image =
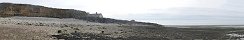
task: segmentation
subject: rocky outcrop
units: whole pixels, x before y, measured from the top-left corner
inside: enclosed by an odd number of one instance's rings
[[[84,11],[82,11],[71,9],[62,9],[52,8],[41,6],[36,5],[22,4],[5,3],[0,3],[0,15],[1,17],[16,16],[23,16],[38,17],[48,17],[63,18],[78,18],[86,15],[89,14]]]
[[[126,24],[124,25],[137,26],[144,26],[142,25],[150,26],[163,27],[165,26],[159,24],[153,23],[142,22],[132,21],[124,20],[120,20],[109,18],[105,18],[91,17],[83,17],[78,19],[86,20],[92,22],[105,23],[114,23],[122,25]]]

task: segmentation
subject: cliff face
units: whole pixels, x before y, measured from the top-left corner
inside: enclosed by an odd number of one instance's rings
[[[133,22],[125,20],[118,20],[109,18],[105,18],[89,17],[89,13],[85,12],[86,11],[82,11],[71,9],[64,9],[52,8],[41,6],[35,5],[25,4],[21,4],[5,3],[0,3],[0,17],[7,17],[16,16],[20,16],[35,17],[44,17],[59,18],[73,18],[78,19],[85,20],[93,22],[106,23],[110,23],[125,24],[135,24],[148,25],[159,26],[163,26],[158,24],[152,23],[136,22]]]
[[[38,17],[48,17],[63,18],[80,18],[78,17],[87,16],[85,15],[89,14],[84,11],[75,10],[71,9],[61,9],[51,8],[40,6],[34,5],[24,4],[20,4],[6,3],[0,3],[0,15],[1,17],[16,16],[23,16]]]

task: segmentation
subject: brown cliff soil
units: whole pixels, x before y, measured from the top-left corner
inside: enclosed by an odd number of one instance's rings
[[[24,16],[39,17],[49,17],[64,18],[75,18],[87,15],[89,13],[84,12],[86,11],[82,11],[71,9],[64,9],[52,8],[41,6],[36,5],[22,4],[5,3],[0,3],[0,16],[4,17],[13,16]]]

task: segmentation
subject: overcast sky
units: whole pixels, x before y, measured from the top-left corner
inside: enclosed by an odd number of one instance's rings
[[[102,13],[105,17],[109,18],[122,19],[127,20],[131,20],[133,19],[139,21],[150,22],[157,23],[165,25],[208,25],[224,25],[228,24],[229,25],[233,24],[237,25],[244,24],[244,0],[0,0],[0,2],[1,2],[22,3],[27,4],[41,5],[49,7],[60,8],[70,9],[74,9],[86,11],[91,13],[98,12]]]

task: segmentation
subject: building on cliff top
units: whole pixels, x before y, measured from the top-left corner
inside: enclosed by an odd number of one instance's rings
[[[101,13],[97,13],[97,12],[93,14],[88,14],[87,17],[94,17],[103,18],[103,15]]]

